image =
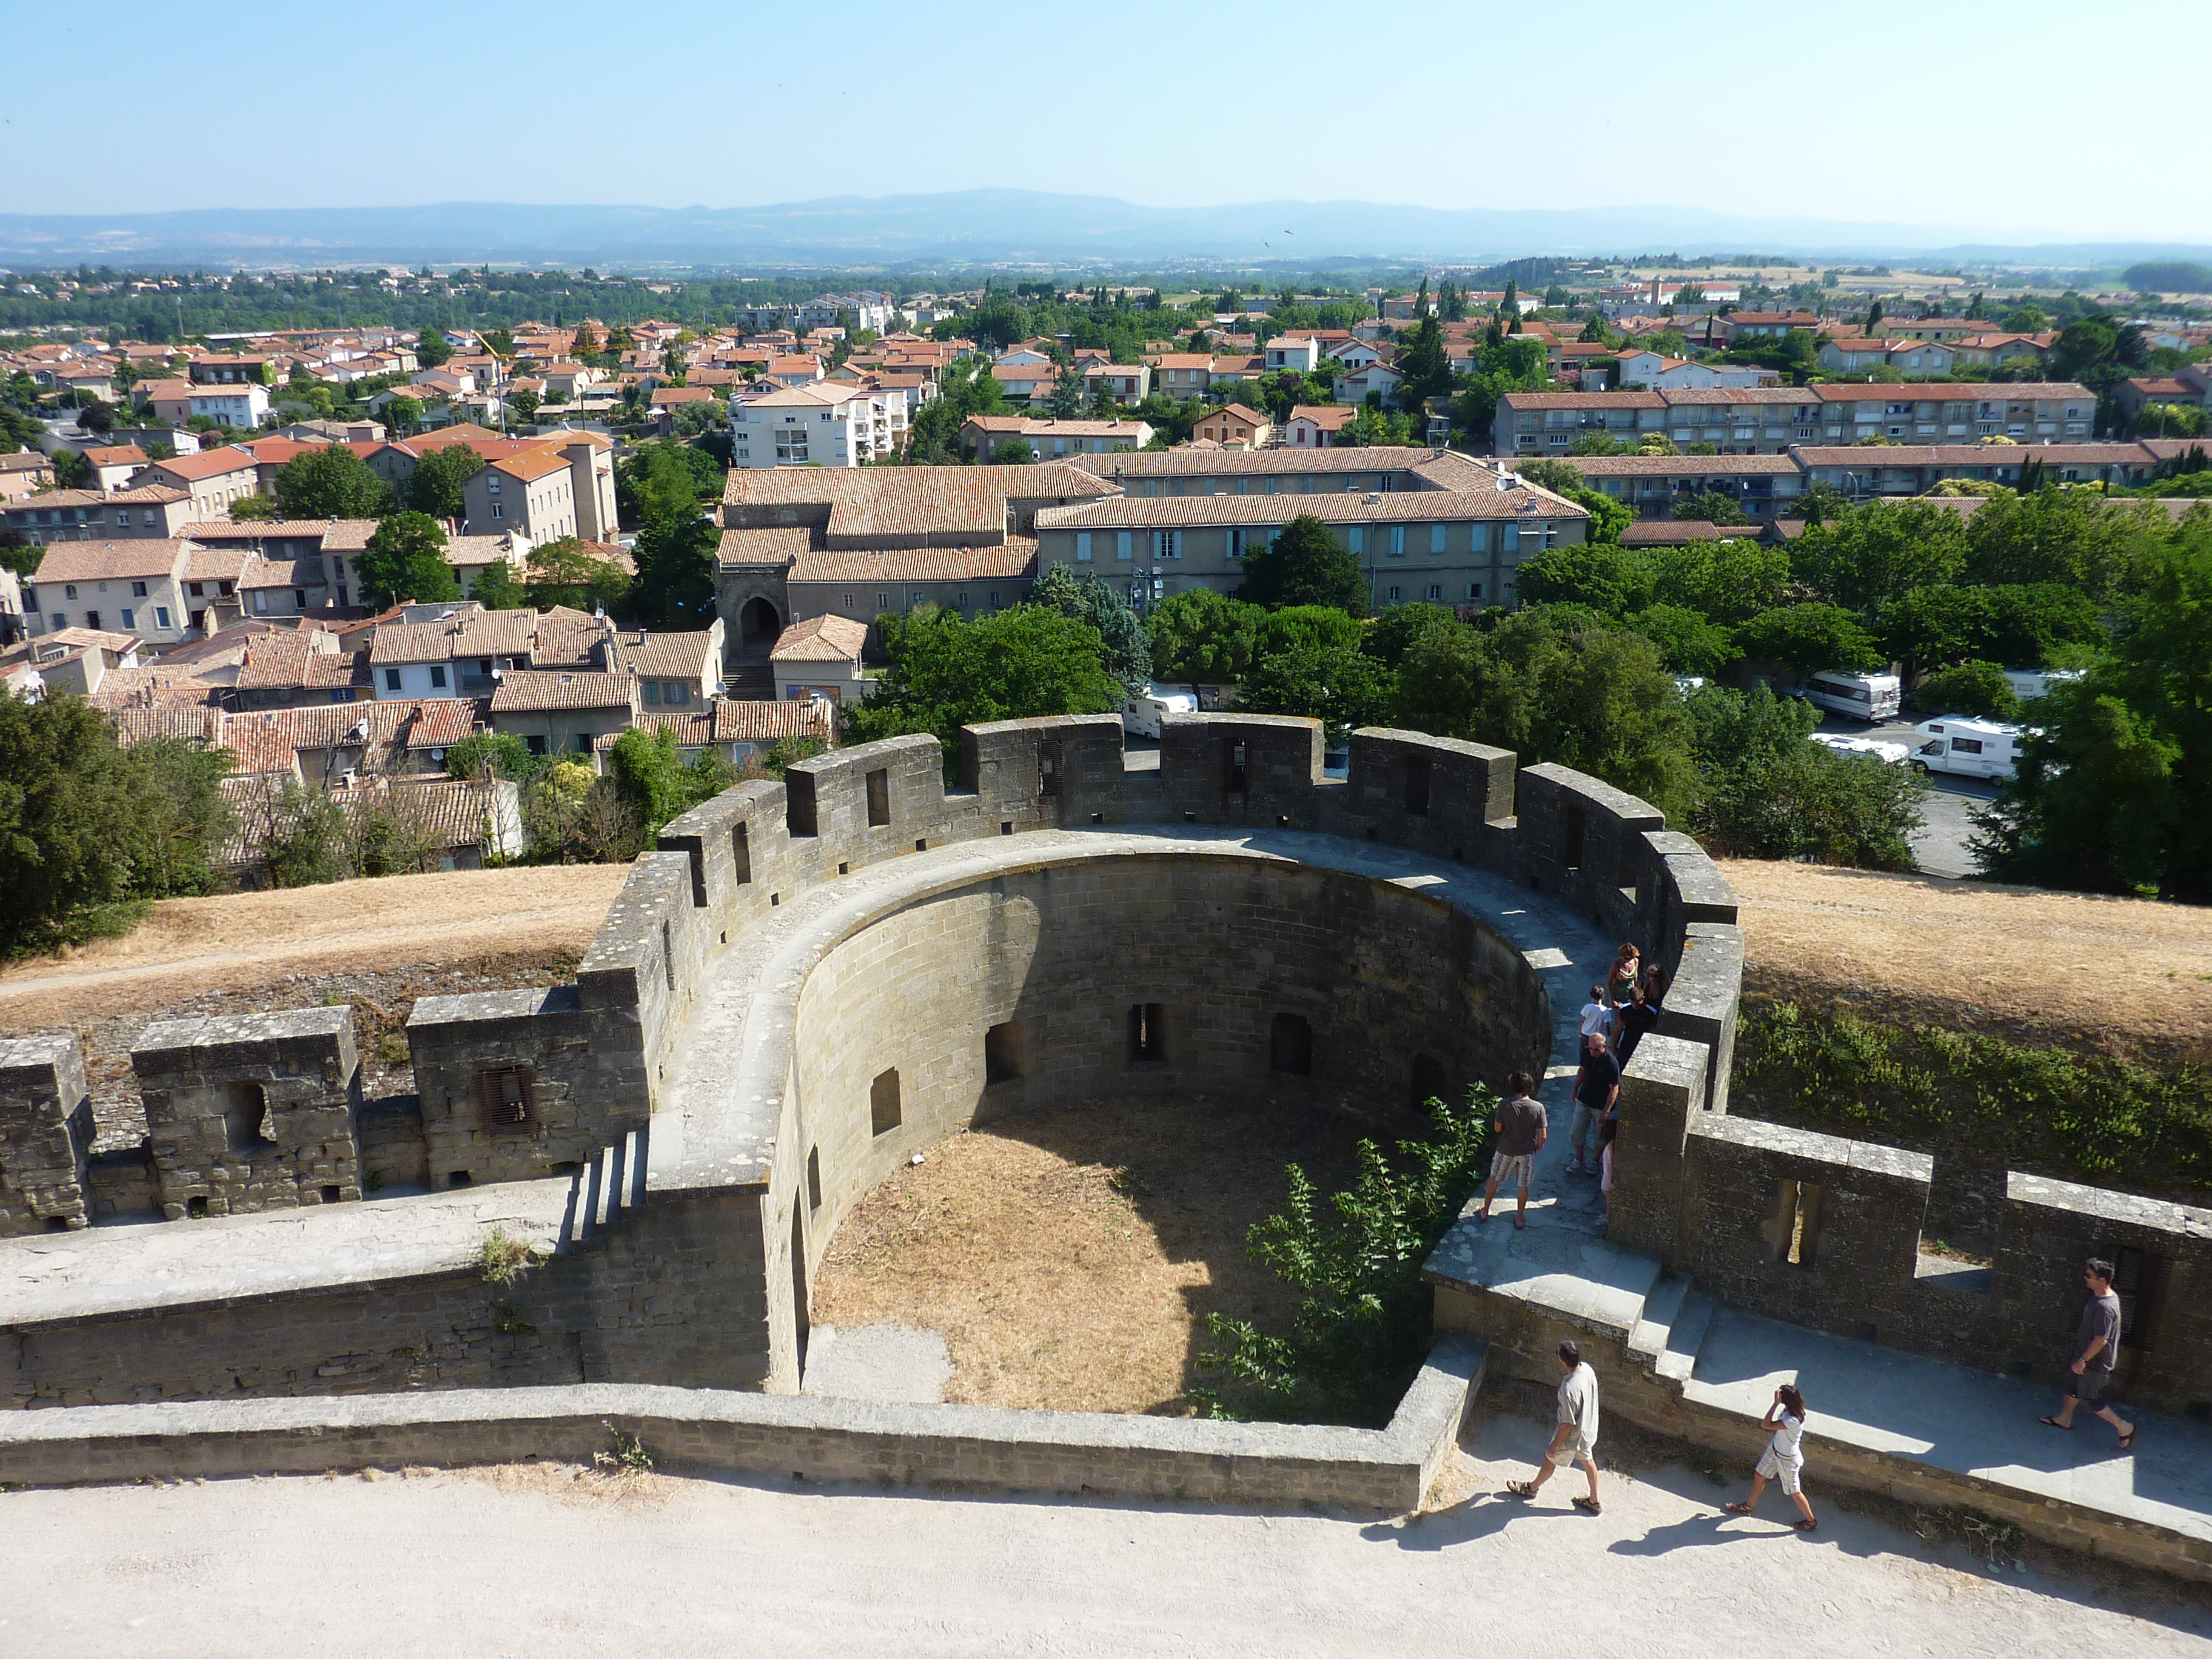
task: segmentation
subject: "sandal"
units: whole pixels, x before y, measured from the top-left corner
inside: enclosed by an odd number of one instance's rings
[[[1727,1512],[1741,1516],[1751,1516],[1753,1512],[1751,1506],[1747,1502],[1741,1501],[1725,1503],[1723,1507]]]
[[[1506,1483],[1505,1490],[1512,1496],[1526,1499],[1534,1498],[1535,1489],[1532,1482],[1522,1480],[1510,1480]]]
[[[1803,1533],[1811,1533],[1817,1530],[1817,1521],[1802,1519],[1794,1524],[1795,1529]]]
[[[2074,1425],[2062,1422],[2055,1417],[2045,1415],[2037,1419],[2041,1423],[2051,1427],[2071,1432]]]
[[[2134,1441],[2140,1431],[2140,1425],[2118,1438],[2118,1449],[2124,1454],[2130,1451]]]
[[[1572,1500],[1574,1506],[1595,1516],[1601,1514],[1601,1505],[1599,1500],[1586,1496],[1577,1496]]]

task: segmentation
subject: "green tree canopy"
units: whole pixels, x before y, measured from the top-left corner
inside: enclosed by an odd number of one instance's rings
[[[2036,731],[2026,738],[2014,778],[2002,787],[1975,850],[1985,872],[1998,878],[2099,891],[2151,894],[2188,903],[2212,903],[2212,526],[2198,522],[2148,550],[2127,608],[2127,625],[2108,656],[2079,681],[2055,685],[2035,706]]]
[[[2102,609],[2078,587],[2051,582],[1998,586],[1942,586],[1915,589],[1881,610],[1879,631],[1887,654],[1917,669],[1979,658],[2020,666],[2066,665],[2102,649],[2108,639]]]
[[[1226,597],[1209,588],[1194,588],[1170,596],[1154,607],[1146,619],[1156,672],[1162,680],[1210,684],[1233,683],[1240,679],[1252,661],[1258,644],[1260,620],[1268,614],[1261,607]]]
[[[1108,672],[1131,693],[1141,692],[1150,683],[1153,667],[1151,638],[1123,593],[1093,572],[1077,575],[1067,565],[1054,565],[1034,583],[1029,603],[1048,606],[1097,630],[1104,646],[1103,664]]]
[[[416,362],[424,369],[434,368],[447,362],[453,355],[452,344],[441,331],[434,327],[425,327],[421,331],[416,350]]]
[[[1263,614],[1260,622],[1257,655],[1263,656],[1306,646],[1332,649],[1354,650],[1360,647],[1364,632],[1360,622],[1339,607],[1311,605],[1290,606]]]
[[[120,750],[102,713],[81,699],[64,696],[30,702],[0,690],[0,948],[20,949],[63,942],[87,914],[129,900],[205,892],[217,885],[210,861],[235,825],[236,817],[219,791],[230,759],[228,751],[204,750],[177,739],[161,739]]]
[[[290,519],[362,519],[381,516],[392,509],[391,488],[361,459],[342,444],[313,448],[295,457],[277,472],[276,494],[284,516]]]
[[[1672,503],[1672,515],[1675,520],[1705,521],[1723,527],[1744,526],[1748,520],[1735,497],[1725,490],[1710,489],[1678,495]]]
[[[1765,546],[1747,538],[1642,550],[1642,558],[1653,574],[1653,600],[1692,611],[1721,625],[1732,628],[1783,602],[1790,581],[1790,556],[1784,548]]]
[[[1334,532],[1324,521],[1306,514],[1295,516],[1267,545],[1243,556],[1243,579],[1237,598],[1272,610],[1294,605],[1331,605],[1359,617],[1368,611],[1368,583],[1357,558],[1338,543]]]
[[[1915,690],[1918,707],[1932,714],[1957,714],[2008,720],[2019,714],[2019,702],[2000,663],[1971,659],[1929,674]]]
[[[1883,659],[1871,636],[1851,611],[1838,605],[1808,604],[1769,609],[1753,617],[1737,631],[1736,641],[1747,656],[1758,660],[1784,662],[1803,675],[1827,669],[1869,670],[1879,666]]]
[[[1956,511],[1932,503],[1876,501],[1855,507],[1824,523],[1810,526],[1790,550],[1794,573],[1829,600],[1869,620],[1881,603],[1896,599],[1915,588],[1956,581],[1966,562],[1966,536]]]
[[[1352,645],[1305,636],[1288,638],[1280,647],[1257,658],[1239,685],[1238,707],[1251,713],[1297,715],[1320,720],[1333,745],[1352,729],[1386,719],[1392,703],[1391,676],[1382,665]]]
[[[1615,545],[1584,543],[1563,544],[1546,550],[1519,567],[1516,592],[1525,605],[1562,603],[1586,605],[1595,611],[1617,617],[1649,603],[1655,586],[1653,574],[1644,562]]]
[[[528,596],[510,563],[505,560],[497,560],[484,567],[468,592],[468,595],[489,610],[509,610],[523,608],[529,604]]]
[[[459,520],[467,516],[463,489],[465,481],[485,465],[484,458],[467,444],[455,443],[436,447],[421,458],[406,483],[407,504],[410,509],[440,519]]]
[[[843,735],[848,742],[866,742],[911,732],[937,736],[949,757],[956,752],[958,729],[962,725],[998,720],[1112,712],[1121,705],[1121,688],[1104,667],[1105,644],[1091,625],[1046,606],[1020,605],[969,623],[952,611],[922,606],[908,617],[879,618],[890,665],[873,694],[842,711]]]
[[[382,607],[403,601],[431,602],[459,599],[460,588],[445,557],[447,538],[437,520],[420,512],[405,512],[387,519],[368,539],[365,550],[353,559],[363,590],[373,604]]]
[[[559,538],[532,550],[526,562],[523,590],[527,604],[540,610],[558,605],[586,611],[602,609],[613,615],[622,612],[633,585],[629,572],[613,560],[592,554],[578,538]]]

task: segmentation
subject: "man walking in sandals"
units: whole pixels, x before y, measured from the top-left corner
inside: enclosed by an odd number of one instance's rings
[[[1594,1516],[1601,1512],[1594,1449],[1600,1425],[1599,1387],[1594,1369],[1581,1360],[1577,1344],[1571,1339],[1561,1341],[1557,1352],[1565,1374],[1558,1390],[1559,1425],[1546,1451],[1540,1471],[1532,1481],[1508,1481],[1507,1492],[1518,1498],[1532,1499],[1551,1477],[1560,1461],[1566,1460],[1578,1463],[1588,1475],[1590,1492],[1572,1500],[1575,1506]]]
[[[2076,1407],[2085,1405],[2117,1430],[2120,1452],[2130,1451],[2137,1427],[2124,1420],[2105,1401],[2105,1392],[2115,1364],[2122,1329],[2122,1308],[2118,1294],[2111,1288],[2114,1270],[2111,1261],[2093,1258],[2086,1264],[2084,1277],[2088,1294],[2080,1321],[2075,1356],[2069,1368],[2073,1379],[2058,1415],[2042,1417],[2039,1421],[2056,1429],[2072,1430]]]

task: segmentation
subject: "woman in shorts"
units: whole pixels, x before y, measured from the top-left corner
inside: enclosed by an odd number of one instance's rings
[[[1761,1424],[1774,1433],[1757,1467],[1747,1499],[1723,1505],[1729,1512],[1746,1516],[1752,1515],[1769,1480],[1776,1480],[1794,1501],[1802,1518],[1794,1524],[1798,1531],[1810,1533],[1818,1528],[1813,1510],[1801,1487],[1803,1461],[1801,1441],[1808,1413],[1802,1395],[1795,1386],[1784,1383],[1777,1389],[1773,1403]]]

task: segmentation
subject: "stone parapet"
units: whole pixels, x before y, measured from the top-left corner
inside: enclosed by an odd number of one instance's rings
[[[73,1036],[53,1035],[0,1040],[0,1236],[83,1227],[91,1218],[86,1158],[95,1137],[82,1048]]]

